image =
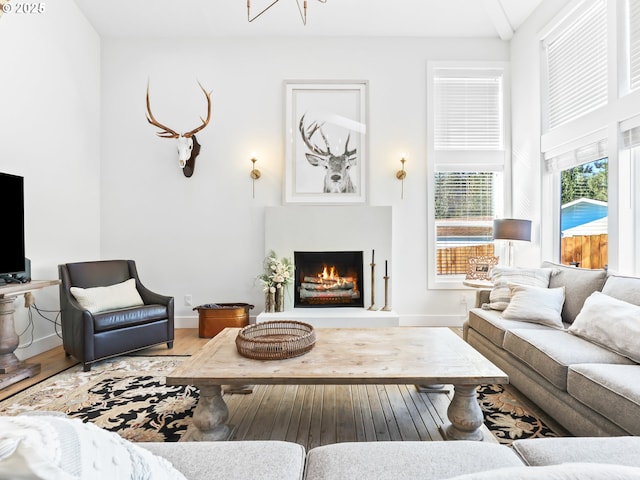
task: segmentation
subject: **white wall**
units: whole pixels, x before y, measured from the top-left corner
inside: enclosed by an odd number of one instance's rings
[[[426,66],[428,60],[509,60],[509,44],[491,39],[329,38],[263,39],[223,38],[211,40],[102,40],[102,258],[128,257],[137,260],[141,279],[152,289],[175,296],[178,322],[197,318],[191,308],[183,305],[184,294],[192,294],[194,305],[217,301],[254,303],[259,314],[264,300],[253,279],[261,270],[264,253],[264,207],[281,205],[284,149],[283,80],[339,79],[369,81],[369,205],[393,207],[393,307],[400,315],[402,324],[461,324],[467,313],[461,298],[473,303],[474,291],[427,291]],[[197,136],[202,146],[193,178],[186,179],[179,170],[173,141],[155,137],[156,128],[146,123],[144,97],[148,78],[151,85],[151,102],[156,119],[179,131],[194,129],[206,108],[197,80],[213,92],[213,115],[210,125]],[[257,151],[262,178],[257,182],[255,200],[251,197],[250,152]],[[400,183],[395,177],[402,151],[408,153],[403,201],[400,197]]]
[[[58,279],[57,265],[64,262],[89,258],[98,258],[100,254],[100,90],[100,39],[72,0],[58,0],[46,4],[47,10],[41,14],[5,14],[0,19],[0,79],[0,171],[25,176],[25,228],[26,254],[32,263],[32,279]],[[20,337],[21,347],[15,353],[21,358],[26,358],[59,344],[51,323],[34,314],[34,343],[28,346],[31,342],[30,330]],[[58,288],[50,287],[35,293],[36,303],[40,309],[58,310]],[[16,304],[16,331],[23,332],[28,326],[28,316],[21,299]],[[3,208],[10,208],[12,199],[2,198]]]

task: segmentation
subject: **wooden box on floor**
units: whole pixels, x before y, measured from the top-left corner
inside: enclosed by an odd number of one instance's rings
[[[255,306],[245,303],[218,303],[202,305],[194,308],[199,314],[199,338],[209,338],[213,337],[227,327],[240,328],[249,325],[249,310]]]

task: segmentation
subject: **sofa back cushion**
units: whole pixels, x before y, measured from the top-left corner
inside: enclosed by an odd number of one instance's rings
[[[628,277],[610,274],[607,278],[603,288],[602,289],[602,293],[614,298],[636,305],[640,305],[640,278],[634,277]]]
[[[522,285],[548,288],[550,276],[554,273],[553,269],[543,268],[498,267],[491,269],[491,277],[490,277],[495,287],[491,290],[489,303],[482,304],[482,308],[502,311],[506,309],[511,299],[511,285]]]
[[[585,300],[595,291],[601,291],[606,279],[607,273],[605,269],[596,270],[577,268],[545,261],[542,263],[542,267],[549,268],[554,268],[558,270],[557,274],[552,275],[549,281],[549,288],[565,287],[565,300],[562,311],[562,318],[565,323],[571,324],[582,308]]]

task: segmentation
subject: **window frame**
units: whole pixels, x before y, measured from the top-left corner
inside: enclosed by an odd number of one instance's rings
[[[427,263],[427,288],[431,290],[440,289],[460,289],[465,288],[463,284],[464,275],[437,276],[437,231],[435,221],[435,172],[440,171],[455,171],[502,172],[502,182],[503,216],[510,215],[511,193],[511,127],[510,76],[509,63],[500,61],[429,61],[427,65],[427,181]],[[434,80],[437,70],[442,68],[472,70],[502,70],[502,131],[503,144],[501,150],[435,150],[435,129]]]

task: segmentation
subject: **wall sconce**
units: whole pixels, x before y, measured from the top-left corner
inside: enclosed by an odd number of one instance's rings
[[[250,172],[250,176],[252,179],[252,197],[255,198],[255,180],[259,179],[261,176],[261,172],[257,169],[255,168],[255,164],[257,161],[257,159],[254,154],[250,160],[252,163],[252,168]]]
[[[405,156],[402,156],[401,160],[400,160],[402,168],[396,172],[396,178],[402,182],[401,191],[401,199],[405,198],[404,197],[404,180],[406,177],[405,163],[406,161]]]

